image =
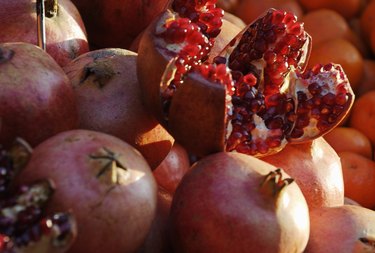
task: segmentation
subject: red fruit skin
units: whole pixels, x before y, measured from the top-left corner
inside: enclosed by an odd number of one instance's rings
[[[81,253],[85,252],[96,253],[110,252],[115,253],[126,253],[135,252],[147,235],[156,211],[156,199],[157,187],[151,171],[145,159],[130,145],[115,137],[102,133],[85,130],[72,130],[57,135],[44,142],[34,149],[32,157],[27,166],[18,177],[18,183],[26,183],[42,178],[49,178],[54,181],[56,189],[46,209],[47,214],[60,210],[70,210],[76,219],[78,232],[76,240],[67,253]],[[93,157],[107,154],[105,150],[112,152],[125,169],[117,168],[100,173],[109,160],[94,159]]]
[[[308,204],[310,209],[328,206],[338,206],[344,204],[344,187],[342,169],[340,159],[336,152],[334,150],[322,137],[320,137],[311,142],[300,144],[289,144],[281,151],[279,153],[261,158],[261,160],[265,161],[277,167],[283,168],[296,182],[301,189]]]
[[[163,161],[153,172],[153,174],[159,187],[163,188],[164,190],[173,195],[175,192],[180,182],[183,177],[190,169],[190,165],[189,156],[185,148],[176,142],[175,142],[167,156]]]
[[[58,0],[58,14],[54,17],[46,17],[46,50],[56,61],[62,67],[81,54],[89,51],[85,27],[80,15],[73,3],[69,0]],[[21,41],[37,45],[37,24],[36,1],[24,0],[12,1],[0,0],[0,15],[1,19],[0,26],[1,33],[0,38],[0,42],[16,42]]]
[[[71,81],[78,105],[79,119],[79,128],[103,132],[113,135],[125,141],[138,149],[148,162],[151,168],[154,169],[160,164],[167,155],[173,145],[174,139],[157,121],[145,108],[141,100],[141,92],[137,78],[136,69],[137,54],[128,50],[111,48],[92,51],[80,56],[64,67],[64,69]]]
[[[7,146],[11,144],[17,136],[26,140],[30,145],[34,146],[48,138],[60,132],[72,129],[77,127],[78,119],[76,103],[72,88],[69,80],[59,65],[55,62],[51,56],[44,52],[39,47],[29,44],[28,43],[8,43],[0,44],[0,55],[1,60],[0,67],[0,116],[2,123],[0,135],[0,143]]]
[[[261,193],[260,188],[265,176],[277,168],[251,156],[238,153],[221,152],[204,158],[196,163],[189,172],[185,175],[177,189],[173,199],[170,216],[170,235],[174,251],[181,253],[193,252],[198,253],[214,253],[282,252],[302,252],[307,243],[309,231],[308,207],[298,186],[294,182],[286,186],[279,194],[273,195],[267,190]],[[283,178],[288,177],[283,171]]]
[[[342,205],[344,206],[332,207],[327,207],[316,209],[310,212],[311,226],[311,232],[309,241],[305,251],[303,252],[310,253],[335,252],[345,253],[358,252],[375,252],[373,232],[375,228],[375,211],[360,206],[350,205]]]
[[[155,17],[165,9],[168,0],[150,0],[146,1],[132,0],[73,0],[72,2],[76,5],[81,14],[87,29],[89,39],[90,43],[96,48],[114,47],[129,48],[132,42],[147,26]]]
[[[146,239],[142,245],[138,250],[137,253],[166,253],[172,252],[170,243],[167,232],[167,227],[169,214],[172,201],[173,195],[165,190],[159,186],[157,196],[157,209],[156,214],[148,234]]]

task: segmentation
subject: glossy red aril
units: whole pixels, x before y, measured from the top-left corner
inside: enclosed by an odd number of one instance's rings
[[[188,1],[187,7],[183,9],[177,0],[172,5],[172,9],[163,13],[145,32],[139,46],[138,69],[138,76],[143,89],[143,97],[146,104],[176,139],[191,152],[200,156],[219,151],[234,151],[257,156],[262,156],[278,152],[289,142],[303,142],[319,137],[337,125],[347,113],[353,102],[354,96],[347,78],[340,65],[329,63],[317,66],[305,71],[311,47],[311,39],[293,14],[271,9],[247,27],[235,38],[215,58],[210,51],[220,30],[222,13],[215,5],[215,1]],[[210,17],[206,23],[202,21],[206,15]],[[213,59],[212,63],[206,59]]]

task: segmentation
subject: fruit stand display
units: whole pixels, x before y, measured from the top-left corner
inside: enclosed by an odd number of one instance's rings
[[[0,253],[249,253],[253,252],[288,253],[375,252],[375,17],[375,0],[328,0],[322,1],[288,0],[161,0],[141,1],[119,0],[0,0]]]

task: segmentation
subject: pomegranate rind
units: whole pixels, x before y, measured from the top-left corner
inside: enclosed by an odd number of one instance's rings
[[[199,74],[193,72],[188,75],[183,83],[175,93],[171,103],[169,114],[168,129],[178,142],[184,146],[188,150],[199,156],[203,156],[224,150],[224,138],[226,131],[225,126],[222,122],[226,122],[226,113],[225,104],[226,90],[225,86],[209,81],[204,78]],[[194,138],[191,138],[191,133],[194,133]]]
[[[163,49],[159,47],[155,39],[155,32],[160,24],[160,20],[164,20],[169,18],[173,18],[175,16],[169,9],[161,14],[151,23],[143,33],[143,35],[139,44],[137,63],[137,72],[139,83],[143,92],[142,95],[143,102],[148,110],[153,114],[162,125],[166,125],[163,112],[161,96],[161,78],[168,64],[173,57],[173,56],[165,54]]]

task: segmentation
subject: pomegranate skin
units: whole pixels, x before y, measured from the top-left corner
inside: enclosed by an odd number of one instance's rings
[[[73,0],[72,2],[76,5],[81,14],[86,26],[90,43],[96,48],[114,47],[129,48],[131,43],[141,31],[143,31],[146,27],[159,13],[163,11],[167,4],[168,0],[150,0],[146,1],[130,0]]]
[[[267,175],[277,168],[254,157],[238,153],[221,152],[204,158],[195,164],[182,180],[174,196],[170,213],[170,236],[175,252],[215,253],[228,252],[234,253],[243,252],[302,252],[306,245],[309,235],[309,223],[308,208],[301,191],[295,182],[288,184],[279,192],[272,187],[272,182],[264,181]],[[284,172],[280,171],[283,178],[288,176]],[[262,181],[266,184],[261,191]]]
[[[130,145],[115,137],[102,133],[85,130],[72,130],[57,135],[40,144],[34,151],[29,163],[19,176],[19,183],[25,183],[42,178],[49,178],[55,182],[55,191],[46,209],[47,214],[58,210],[69,210],[76,218],[78,231],[76,240],[73,244],[68,253],[81,253],[85,252],[96,253],[110,252],[115,253],[126,253],[135,252],[146,237],[156,211],[156,199],[157,187],[151,171],[145,159]],[[113,152],[112,160],[106,158],[111,157],[111,152]],[[115,165],[108,168],[108,164]]]
[[[301,189],[310,208],[311,209],[322,207],[339,206],[344,204],[344,187],[342,169],[340,159],[339,157],[332,147],[325,141],[323,137],[320,137],[310,142],[301,144],[295,144],[287,145],[285,149],[276,154],[260,158],[263,160],[277,167],[281,167],[294,179]]]
[[[168,218],[169,216],[173,195],[165,190],[161,187],[158,187],[157,200],[157,209],[156,214],[148,234],[146,239],[136,253],[171,253],[171,247],[167,231]]]
[[[33,146],[60,132],[75,128],[78,124],[78,120],[76,103],[72,88],[69,80],[59,65],[54,61],[52,57],[36,46],[26,43],[18,42],[20,43],[6,43],[0,44],[0,116],[2,123],[0,135],[0,143],[7,146],[11,144],[16,137],[20,137],[24,139]]]
[[[89,51],[85,28],[79,12],[70,0],[58,0],[58,10],[56,15],[52,17],[46,17],[46,50],[56,61],[62,67],[81,54]],[[1,34],[0,37],[0,42],[17,42],[21,41],[37,45],[37,25],[36,2],[28,0],[9,1],[5,0],[0,0],[0,16],[2,17],[0,25]],[[46,3],[46,11],[49,11],[48,6]]]
[[[167,156],[163,161],[153,172],[153,174],[158,185],[162,188],[167,192],[173,195],[177,189],[178,185],[183,177],[190,169],[190,165],[189,156],[187,152],[183,146],[176,142],[175,142]]]
[[[371,253],[375,252],[375,240],[373,232],[375,229],[375,211],[360,206],[350,205],[342,205],[344,206],[332,207],[327,207],[316,209],[310,212],[311,228],[310,238],[305,251],[307,253],[337,252],[344,253]]]
[[[103,132],[113,135],[127,142],[139,150],[148,162],[151,168],[155,169],[167,155],[173,145],[174,139],[145,108],[141,100],[141,92],[136,73],[136,68],[137,54],[128,50],[116,48],[110,48],[92,51],[80,56],[64,67],[64,69],[71,81],[77,101],[79,114],[79,128]]]

